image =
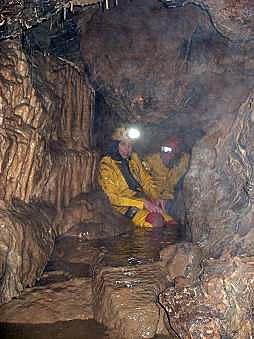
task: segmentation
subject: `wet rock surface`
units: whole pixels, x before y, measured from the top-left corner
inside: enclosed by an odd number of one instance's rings
[[[139,267],[128,268],[122,267],[112,269],[108,268],[102,269],[96,277],[94,292],[96,297],[94,309],[95,311],[95,319],[117,332],[119,338],[151,338],[157,333],[168,333],[163,322],[164,311],[160,307],[157,302],[157,297],[160,291],[165,289],[167,282],[166,277],[155,263],[150,265],[143,265]]]
[[[72,200],[69,205],[59,213],[55,221],[57,233],[60,235],[77,237],[89,240],[103,238],[110,238],[129,231],[133,229],[133,225],[130,220],[123,216],[113,210],[105,194],[99,191],[95,191],[88,194],[82,193]]]
[[[152,338],[171,338],[166,319],[164,310],[159,306],[157,298],[159,293],[168,285],[166,274],[158,263],[160,249],[177,240],[177,229],[161,229],[156,232],[140,230],[113,238],[88,241],[83,238],[69,236],[61,237],[57,242],[53,253],[42,277],[33,288],[26,290],[19,299],[13,300],[0,308],[0,322],[27,323],[32,323],[36,324],[77,319],[89,319],[93,318],[108,327],[111,338],[139,338],[143,337]],[[39,315],[30,319],[31,313]]]
[[[69,65],[65,65],[53,58],[49,58],[47,63],[38,56],[36,66],[41,65],[41,73],[37,71],[37,77],[33,76],[27,56],[22,49],[20,41],[1,41],[0,82],[1,91],[0,104],[0,128],[1,150],[0,160],[1,172],[0,180],[1,184],[1,208],[2,230],[0,234],[1,288],[1,295],[0,302],[7,302],[13,297],[18,295],[25,287],[33,285],[35,281],[41,274],[52,251],[57,231],[55,224],[56,212],[69,205],[71,199],[82,192],[87,192],[93,187],[96,159],[96,154],[88,150],[90,146],[90,133],[91,103],[93,99],[93,92],[77,70]],[[65,90],[57,80],[65,75],[69,82],[68,94],[62,95]],[[81,93],[82,103],[77,100],[70,101],[70,96],[75,86],[75,93]],[[74,109],[76,111],[74,128],[70,118]],[[72,86],[76,75],[77,82]],[[61,146],[56,151],[56,144]],[[62,113],[62,121],[58,115]]]
[[[91,334],[93,339],[103,339],[110,338],[106,331],[105,327],[93,320],[71,320],[73,321],[51,323],[49,324],[20,324],[4,323],[0,323],[0,328],[1,338],[6,339],[16,339],[20,338],[33,339],[52,339],[56,338],[61,339],[91,339]],[[165,339],[163,338],[157,338],[160,339]]]
[[[63,284],[72,291],[76,291],[71,282],[96,278],[95,290],[101,297],[97,302],[96,317],[109,326],[116,328],[116,334],[149,336],[163,332],[171,325],[176,333],[187,338],[250,338],[253,334],[253,280],[253,153],[253,7],[249,1],[172,1],[138,0],[121,3],[110,12],[92,11],[76,20],[81,32],[81,50],[84,66],[60,61],[47,55],[49,49],[43,48],[44,56],[31,50],[29,63],[20,41],[1,41],[0,82],[1,194],[1,218],[4,231],[0,235],[2,299],[5,302],[16,296],[28,285],[33,285],[42,272],[53,246],[55,233],[51,231],[55,209],[58,213],[54,223],[57,236],[67,231],[65,238],[69,254],[65,253],[59,242],[47,267],[48,272],[41,285],[41,291],[47,291],[47,285]],[[169,134],[184,134],[184,142],[192,151],[191,165],[184,184],[186,214],[184,218],[190,231],[193,245],[186,243],[173,245],[156,236],[142,242],[140,236],[125,238],[125,230],[129,226],[119,219],[117,228],[106,209],[101,208],[102,198],[94,196],[95,203],[87,197],[79,199],[80,193],[92,191],[95,185],[97,155],[91,149],[93,143],[91,139],[95,98],[94,88],[101,97],[104,107],[96,118],[97,126],[106,126],[97,145],[104,147],[105,136],[109,136],[114,126],[123,122],[141,123],[144,127],[145,138],[142,153]],[[34,18],[25,16],[23,2],[11,3],[4,1],[0,11],[1,33],[16,33],[22,20],[24,25],[32,25]],[[173,279],[172,286],[155,303],[153,289],[159,294],[166,286],[166,279]],[[158,301],[166,307],[170,320],[162,320]],[[31,201],[35,199],[50,202],[52,207],[42,208]],[[101,240],[124,233],[119,243],[111,239],[106,246]],[[157,268],[158,250],[165,246],[171,246],[161,254],[162,262]],[[94,239],[98,234],[100,239],[90,247],[81,242]],[[18,198],[23,202],[10,210],[13,198]],[[45,35],[38,40],[47,46],[49,37]],[[128,305],[123,309],[119,309],[129,299],[136,309]],[[54,298],[60,290],[58,285],[57,290],[47,292]],[[61,1],[54,1],[52,9],[62,5]],[[88,76],[94,89],[88,85],[84,70]],[[134,279],[122,279],[121,272]],[[119,312],[119,318],[110,317]],[[69,306],[74,317],[73,305]],[[137,322],[147,325],[138,327]],[[23,321],[29,318],[26,312]],[[67,317],[64,311],[60,317]]]
[[[171,325],[181,338],[220,338],[224,337],[237,338],[251,338],[253,334],[253,318],[252,314],[253,290],[253,258],[225,257],[217,260],[211,260],[204,265],[204,272],[199,282],[190,286],[177,285],[168,289],[160,295],[160,300],[167,310],[170,320]]]
[[[30,60],[22,49],[20,41],[1,41],[0,81],[1,87],[0,112],[0,124],[1,152],[0,160],[1,168],[1,198],[9,203],[13,197],[18,198],[27,202],[34,198],[51,202],[58,210],[69,205],[70,200],[82,192],[88,192],[94,187],[96,159],[96,153],[90,150],[91,142],[91,106],[94,99],[93,91],[87,84],[79,70],[52,57],[44,57],[40,54],[36,55],[36,60]],[[35,76],[33,66],[37,71]],[[64,83],[67,87],[62,85],[65,77]]]
[[[254,24],[254,10],[253,3],[249,0],[229,1],[231,0],[200,0],[202,1],[196,0],[192,1],[188,0],[166,0],[162,1],[169,6],[184,6],[190,3],[194,3],[204,9],[209,13],[214,24],[217,30],[223,35],[233,41],[237,41],[238,42],[243,41],[247,42],[253,39],[254,35],[253,22]]]
[[[172,134],[183,134],[184,141],[190,148],[201,137],[200,130],[205,133],[214,126],[217,121],[227,116],[232,117],[238,108],[240,103],[245,100],[253,86],[253,79],[248,72],[252,69],[251,60],[253,53],[252,47],[233,45],[216,31],[206,12],[199,7],[190,4],[182,7],[168,8],[153,0],[145,1],[139,0],[118,7],[109,13],[97,13],[87,22],[80,17],[81,35],[81,52],[89,73],[89,77],[96,90],[102,95],[114,114],[114,119],[107,115],[112,124],[119,124],[124,121],[141,124],[145,136],[142,140],[142,145],[137,145],[144,152],[159,143],[166,136]]]
[[[197,246],[187,242],[181,242],[174,244],[170,245],[161,250],[160,254],[161,264],[164,270],[167,274],[168,280],[175,280],[175,282],[180,280],[186,284],[186,285],[191,284],[197,280],[202,272],[202,266],[201,264],[202,256],[203,258],[201,249]]]
[[[31,289],[26,289],[21,298],[14,300],[10,303],[1,306],[1,322],[26,323],[35,324],[48,323],[52,323],[60,321],[67,321],[77,319],[85,320],[86,319],[93,319],[92,300],[92,296],[91,279],[87,278],[73,278],[66,281],[62,281],[58,283],[52,283],[47,285],[35,287]]]
[[[52,251],[54,246],[55,234],[53,226],[53,222],[55,215],[54,209],[40,203],[28,204],[17,200],[10,206],[6,206],[2,201],[0,211],[0,221],[1,225],[0,242],[0,303],[4,303],[9,301],[14,297],[18,297],[25,287],[34,285],[36,280],[40,277]]]

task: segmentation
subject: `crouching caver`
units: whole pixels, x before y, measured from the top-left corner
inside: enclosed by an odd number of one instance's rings
[[[183,181],[184,176],[187,171],[189,166],[190,154],[189,155],[190,150],[187,150],[186,147],[179,138],[171,137],[163,142],[160,147],[160,151],[147,155],[142,163],[152,177],[155,184],[155,191],[156,189],[155,197],[160,201],[160,205],[164,211],[173,217],[178,219],[178,211],[182,212],[179,207],[183,199],[180,195],[182,191]]]
[[[137,153],[132,151],[133,141],[131,137],[131,129],[120,128],[113,134],[111,143],[106,153],[101,160],[99,166],[99,175],[98,180],[101,187],[108,197],[113,207],[119,212],[132,220],[135,225],[143,227],[160,227],[166,224],[175,224],[175,222],[168,214],[164,212],[160,206],[160,201],[156,199],[157,194],[152,177],[143,165]]]

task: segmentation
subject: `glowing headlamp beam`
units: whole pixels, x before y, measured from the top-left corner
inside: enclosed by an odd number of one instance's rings
[[[161,149],[162,152],[167,152],[165,153],[171,152],[174,150],[170,147],[164,146],[162,146]]]
[[[129,128],[127,132],[128,137],[131,139],[138,139],[140,136],[140,131],[136,128]]]

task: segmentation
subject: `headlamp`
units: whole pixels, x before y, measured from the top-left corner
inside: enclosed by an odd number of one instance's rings
[[[161,152],[165,152],[166,153],[171,152],[174,150],[170,147],[166,146],[161,146]]]
[[[127,135],[130,139],[134,140],[139,138],[140,136],[140,132],[137,128],[131,127],[133,128],[129,128],[127,131]]]

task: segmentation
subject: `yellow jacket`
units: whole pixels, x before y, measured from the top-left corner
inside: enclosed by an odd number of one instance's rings
[[[131,159],[129,162],[129,166],[132,173],[136,180],[138,181],[142,188],[143,194],[132,190],[129,188],[119,167],[118,166],[118,161],[113,159],[109,156],[104,156],[101,160],[99,166],[99,175],[98,179],[99,183],[103,190],[107,195],[112,205],[116,210],[122,214],[125,214],[130,206],[136,207],[139,209],[144,209],[144,200],[146,196],[149,199],[155,199],[156,193],[155,187],[151,176],[146,170],[142,164],[136,152],[132,152]]]
[[[149,155],[144,159],[143,163],[144,167],[148,170],[154,181],[156,188],[156,199],[160,198],[161,199],[173,199],[177,183],[180,179],[187,171],[190,157],[188,154],[183,154],[178,165],[171,169],[164,165],[159,153],[154,153],[156,154]]]

